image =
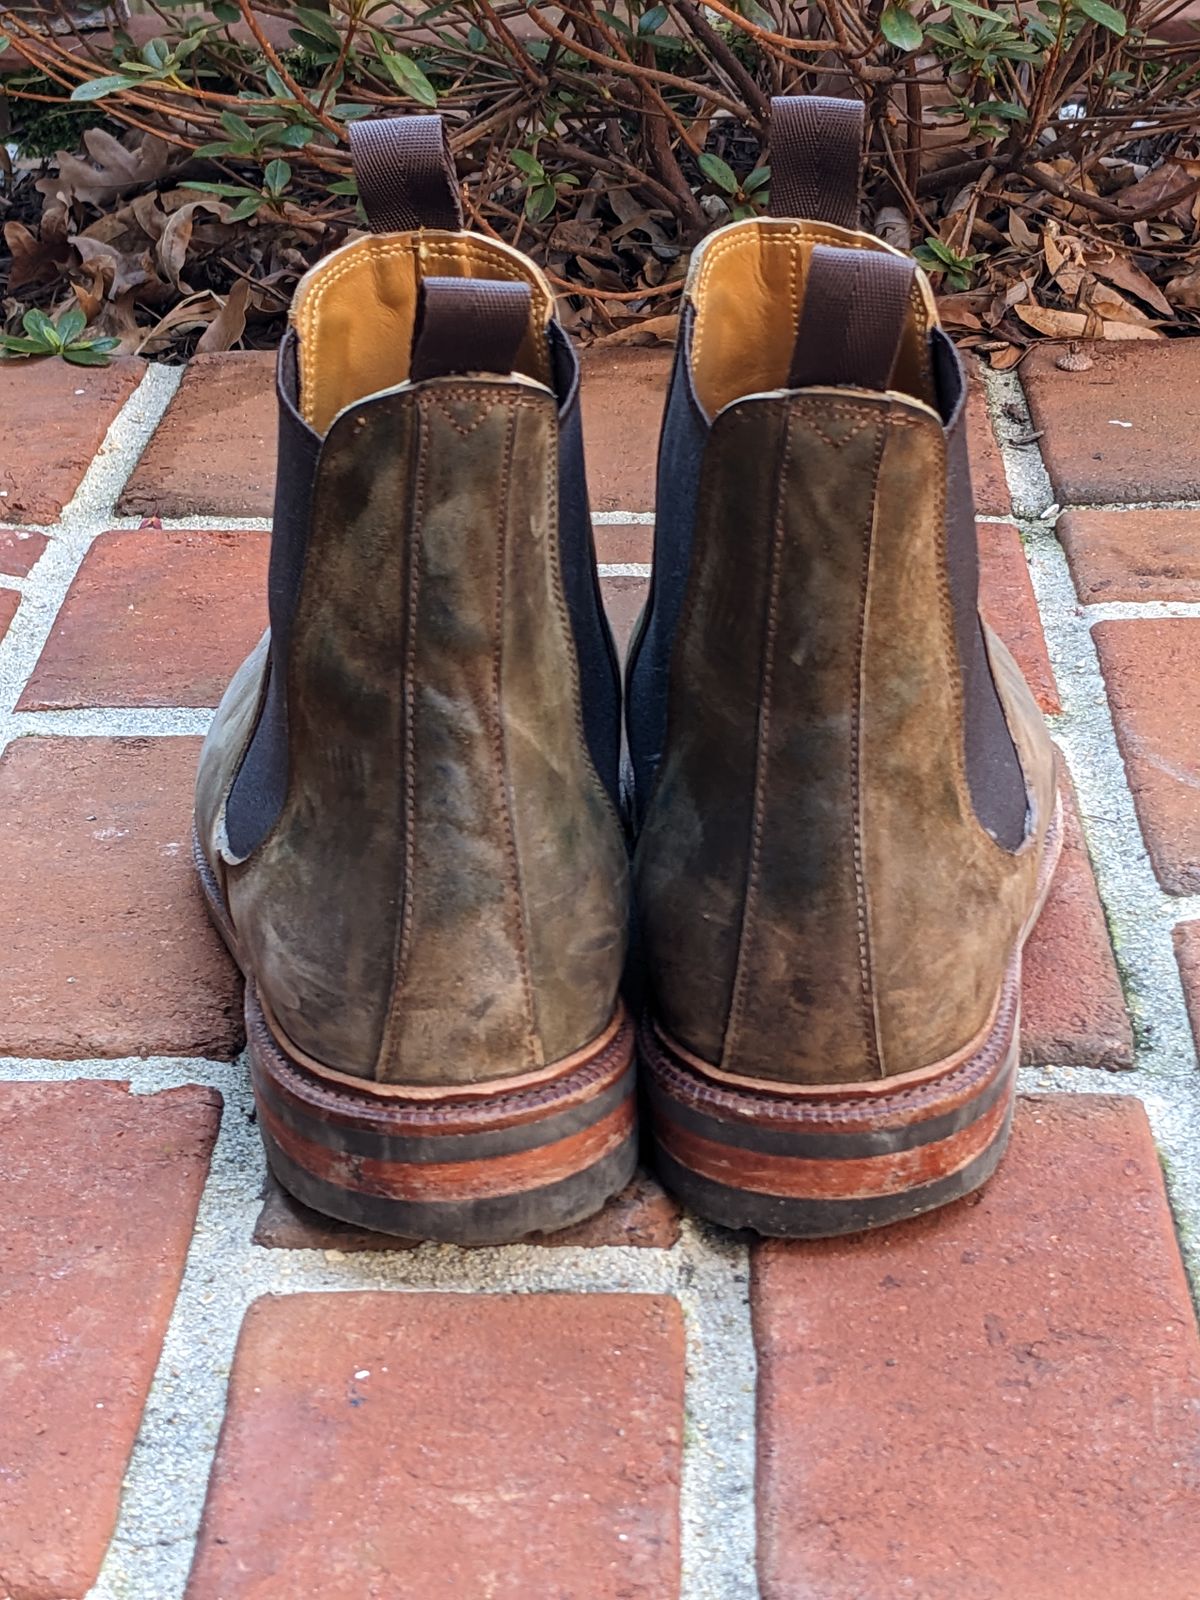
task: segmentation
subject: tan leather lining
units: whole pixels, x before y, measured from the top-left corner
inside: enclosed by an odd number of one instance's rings
[[[812,250],[820,244],[900,254],[873,236],[825,224],[757,219],[719,230],[696,250],[689,275],[688,294],[696,310],[691,366],[698,400],[710,417],[737,398],[786,388]],[[918,271],[914,281],[910,316],[902,341],[892,388],[931,406],[935,401],[927,335],[938,319],[927,279]]]
[[[290,317],[299,337],[301,415],[320,434],[347,405],[407,382],[419,284],[424,276],[495,279],[528,282],[533,299],[529,331],[518,357],[517,371],[539,382],[550,385],[549,354],[544,330],[554,314],[552,290],[538,269],[511,247],[476,235],[424,230],[410,234],[360,237],[315,265],[299,284]]]

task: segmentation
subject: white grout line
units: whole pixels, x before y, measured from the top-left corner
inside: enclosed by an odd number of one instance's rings
[[[749,1314],[749,1248],[687,1220],[673,1249],[513,1247],[467,1251],[430,1245],[399,1253],[266,1250],[250,1243],[266,1171],[245,1064],[173,1058],[72,1061],[0,1060],[0,1080],[126,1079],[139,1094],[192,1083],[216,1087],[224,1098],[224,1113],[183,1277],[126,1476],[117,1528],[90,1600],[182,1600],[225,1402],[229,1366],[245,1309],[259,1294],[319,1290],[665,1293],[680,1299],[687,1332],[686,1418],[681,1496],[682,1600],[757,1600],[754,1472],[756,1360]],[[22,587],[22,603],[0,651],[0,745],[28,734],[154,736],[204,733],[212,713],[206,709],[107,708],[19,713],[13,710],[49,636],[59,607],[92,541],[104,530],[142,526],[141,519],[115,517],[112,507],[181,379],[182,369],[151,368],[116,420],[61,523],[46,530],[48,547]],[[269,528],[262,519],[196,518],[163,520],[164,530]],[[652,514],[599,514],[599,524],[650,523]],[[649,568],[616,565],[610,574],[643,576]]]
[[[1200,601],[1106,601],[1085,604],[1086,619],[1089,626],[1094,626],[1097,622],[1109,620],[1159,620],[1171,618],[1200,618]]]
[[[600,578],[611,578],[624,577],[646,579],[651,575],[651,565],[647,563],[601,563],[597,565]]]
[[[593,512],[591,518],[593,526],[654,525],[655,515],[653,510],[641,512],[616,511],[612,512]]]
[[[15,712],[8,720],[7,736],[9,740],[31,736],[54,737],[160,738],[165,737],[204,737],[214,714],[214,709],[137,707],[129,708],[87,707],[57,710],[38,710]]]
[[[1056,536],[1052,487],[1038,448],[1010,443],[1008,429],[1020,436],[1032,431],[1024,396],[1015,374],[987,374],[987,391],[1064,711],[1051,722],[1055,738],[1066,755],[1077,788],[1081,817],[1125,988],[1135,1033],[1135,1067],[1116,1086],[1119,1093],[1136,1095],[1145,1106],[1162,1160],[1184,1255],[1195,1292],[1200,1292],[1200,1074],[1171,936],[1175,923],[1195,911],[1196,903],[1170,897],[1160,888],[1148,857],[1115,734],[1110,707],[1091,632],[1096,610],[1079,606],[1063,549]],[[1058,1067],[1022,1071],[1022,1087],[1100,1093],[1110,1086],[1091,1069]]]

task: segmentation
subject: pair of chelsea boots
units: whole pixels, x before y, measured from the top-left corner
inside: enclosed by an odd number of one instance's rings
[[[637,1058],[658,1173],[702,1217],[767,1234],[814,1238],[879,1225],[933,1208],[984,1183],[1004,1151],[1015,1092],[1022,946],[1045,897],[1062,835],[1053,746],[1018,668],[977,614],[977,546],[964,431],[965,374],[912,261],[858,229],[862,109],[846,100],[781,99],[772,106],[772,214],[719,229],[693,255],[660,447],[652,585],[622,681],[598,586],[584,471],[577,360],[541,271],[512,247],[462,230],[458,191],[438,117],[356,124],[352,142],[359,187],[373,229],[316,265],[299,285],[279,362],[279,481],[269,575],[270,630],[231,683],[202,753],[196,801],[196,863],[214,917],[245,974],[250,1068],[267,1157],[283,1186],[317,1211],[386,1232],[465,1243],[506,1241],[580,1221],[630,1181],[637,1155]]]

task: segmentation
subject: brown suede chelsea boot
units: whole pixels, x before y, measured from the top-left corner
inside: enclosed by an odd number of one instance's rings
[[[628,910],[627,862],[616,808],[621,701],[616,660],[600,601],[582,460],[577,364],[542,273],[514,248],[462,231],[458,187],[437,116],[356,123],[351,142],[362,199],[376,234],[352,241],[313,268],[298,287],[279,367],[279,477],[269,576],[270,630],[227,691],[202,753],[196,796],[196,863],[214,916],[245,975],[249,1056],[261,1129],[274,1173],[301,1201],[336,1218],[407,1236],[465,1243],[508,1240],[584,1218],[630,1180],[635,1160],[632,1026],[618,997]]]
[[[929,285],[910,260],[858,228],[862,114],[853,101],[776,100],[771,136],[771,216],[733,224],[708,237],[692,260],[661,450],[652,589],[627,670],[627,721],[639,831],[634,877],[651,1003],[641,1039],[660,1171],[682,1198],[708,1219],[773,1235],[816,1237],[876,1226],[934,1208],[981,1185],[997,1165],[1009,1132],[1018,1060],[1022,947],[1046,896],[1062,838],[1054,752],[1041,716],[1011,656],[977,615],[978,557],[964,430],[965,372],[938,322]]]

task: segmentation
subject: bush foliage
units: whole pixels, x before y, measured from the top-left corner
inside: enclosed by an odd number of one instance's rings
[[[310,6],[221,0],[205,9],[149,0],[138,17],[111,6],[85,26],[74,6],[0,7],[12,68],[4,82],[15,134],[27,157],[53,153],[46,173],[15,174],[6,191],[7,327],[15,331],[31,304],[51,313],[78,305],[96,334],[160,352],[273,338],[298,272],[358,225],[346,125],[360,116],[437,107],[448,119],[471,223],[523,246],[547,268],[580,332],[641,340],[666,330],[692,244],[713,225],[766,208],[770,178],[760,153],[772,93],[853,93],[867,105],[871,220],[887,237],[913,248],[943,290],[948,325],[1004,364],[1034,336],[1162,337],[1200,322],[1199,48],[1176,0],[807,0],[559,0],[553,8],[504,0],[443,0],[429,6],[350,0]]]

